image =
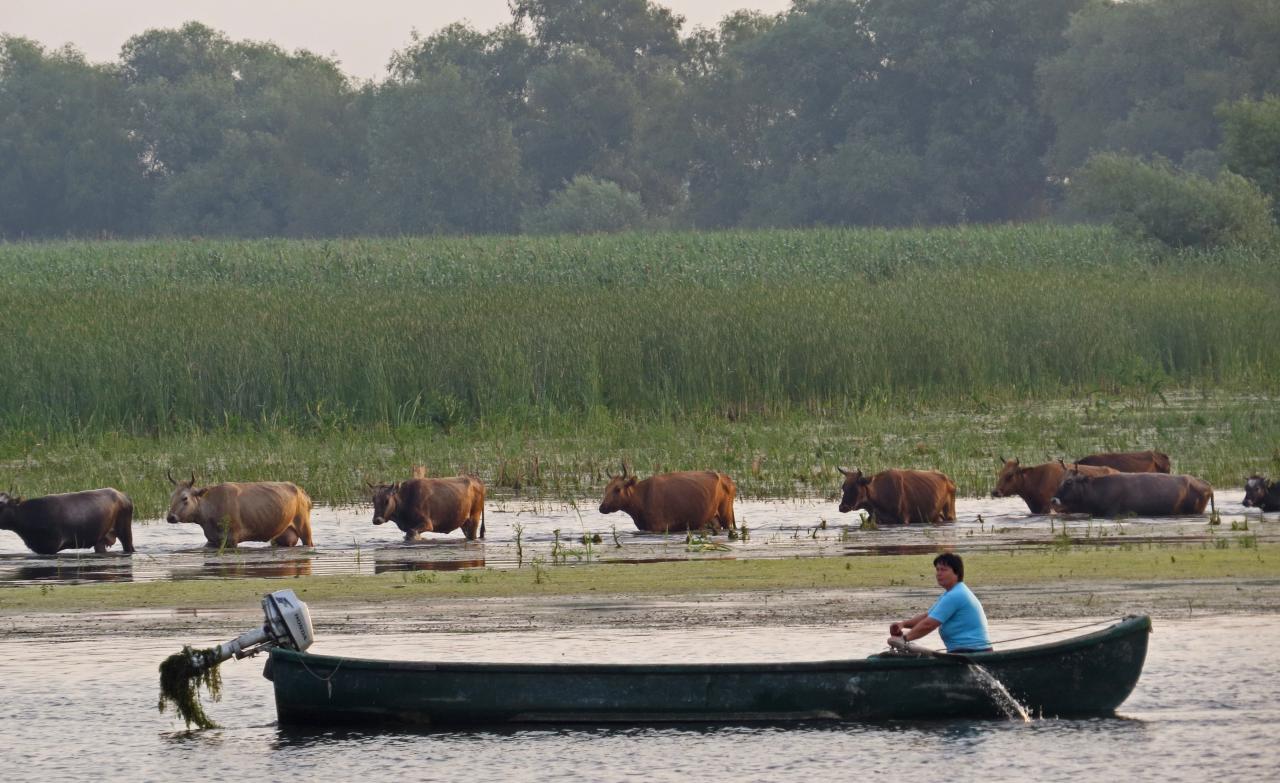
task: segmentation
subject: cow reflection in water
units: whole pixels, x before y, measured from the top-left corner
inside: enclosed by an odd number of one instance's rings
[[[251,560],[222,561],[218,560],[207,561],[203,566],[187,569],[174,569],[173,579],[194,579],[218,577],[235,578],[288,578],[308,576],[312,575],[312,564],[309,558],[255,562]]]
[[[640,531],[662,533],[675,531],[735,529],[734,502],[736,495],[736,484],[727,474],[714,471],[689,471],[660,474],[641,481],[628,473],[628,467],[624,462],[621,475],[610,476],[599,511],[606,514],[622,511],[629,515]]]
[[[169,481],[175,485],[171,498],[171,507],[166,518],[170,524],[191,523],[201,526],[208,547],[234,546],[247,541],[269,542],[277,546],[314,545],[310,523],[311,499],[302,489],[290,482],[257,482],[243,483],[229,482],[196,489],[194,473],[189,481],[177,482],[169,474]]]
[[[868,511],[877,524],[904,525],[913,522],[934,524],[950,522],[956,520],[955,503],[956,485],[946,474],[935,471],[892,469],[879,472],[868,478],[860,470],[852,471],[840,466],[839,471],[845,478],[842,484],[842,496],[838,511],[844,513],[859,509]]]
[[[442,571],[447,572],[471,569],[484,568],[486,564],[485,559],[474,559],[470,560],[435,560],[375,562],[375,574],[394,572],[419,571]]]

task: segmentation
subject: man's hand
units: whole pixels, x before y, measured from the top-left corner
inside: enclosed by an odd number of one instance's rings
[[[903,628],[901,624],[897,622],[891,624],[889,631],[892,637],[903,636]]]

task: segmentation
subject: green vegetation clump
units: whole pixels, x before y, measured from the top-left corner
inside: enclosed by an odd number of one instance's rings
[[[1196,247],[1207,248],[1225,245],[1265,244],[1276,236],[1271,214],[1271,200],[1254,183],[1234,173],[1223,172],[1213,180],[1198,175],[1181,172],[1161,158],[1148,164],[1136,158],[1110,153],[1093,155],[1075,175],[1070,191],[1072,202],[1088,216],[1111,221],[1122,231],[1141,237],[1157,240],[1172,247]]]
[[[623,231],[642,227],[646,219],[644,207],[638,195],[622,190],[617,184],[587,176],[577,176],[563,190],[556,192],[544,206],[528,211],[522,220],[523,231],[533,234],[580,234]]]
[[[211,661],[215,653],[213,649],[195,650],[187,644],[181,651],[166,658],[159,666],[160,678],[160,696],[157,709],[163,713],[169,704],[173,706],[188,728],[194,725],[201,729],[216,728],[217,724],[208,717],[199,700],[198,689],[204,685],[213,701],[221,699],[221,678],[218,664],[199,666],[197,660]]]

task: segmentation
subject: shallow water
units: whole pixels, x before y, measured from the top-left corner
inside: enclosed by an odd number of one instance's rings
[[[1263,542],[1280,540],[1280,516],[1242,507],[1243,488],[1215,490],[1223,524],[1210,528],[1207,515],[1115,520],[1030,515],[1020,498],[958,498],[956,523],[942,526],[913,525],[860,531],[858,514],[839,514],[834,500],[740,501],[735,505],[738,522],[750,532],[746,540],[730,541],[726,535],[688,539],[685,534],[640,534],[625,514],[601,515],[596,507],[491,500],[486,507],[486,540],[467,543],[460,532],[424,535],[421,541],[408,543],[394,525],[372,526],[372,509],[361,507],[317,507],[311,516],[316,547],[275,548],[264,544],[248,544],[224,552],[205,547],[202,532],[194,525],[171,525],[159,520],[134,521],[135,554],[127,557],[116,548],[101,556],[86,550],[45,557],[31,553],[14,533],[0,530],[0,585],[245,577],[288,577],[327,574],[364,574],[412,570],[455,570],[486,567],[512,568],[540,557],[548,563],[562,563],[813,556],[852,556],[934,552],[941,546],[955,546],[966,550],[1041,547],[1066,533],[1076,544],[1134,545],[1163,540],[1197,543],[1247,536]],[[601,543],[583,544],[581,538],[599,534]],[[1232,523],[1247,523],[1248,530],[1231,530]]]
[[[223,664],[224,699],[205,706],[222,729],[187,733],[174,714],[156,712],[157,665],[186,642],[202,647],[225,639],[131,635],[126,621],[117,637],[84,636],[72,628],[54,636],[0,638],[0,768],[6,781],[81,779],[120,781],[261,777],[276,780],[322,775],[324,779],[501,780],[712,781],[854,780],[869,776],[919,780],[1185,780],[1271,780],[1280,761],[1276,740],[1280,735],[1280,618],[1269,616],[1157,620],[1143,677],[1116,717],[1081,720],[984,721],[736,726],[569,727],[425,734],[393,731],[296,731],[276,726],[270,683],[262,679],[260,658]],[[670,630],[582,629],[566,632],[432,633],[328,636],[321,632],[312,651],[383,658],[556,661],[643,661],[656,652],[694,660],[816,660],[867,655],[883,648],[884,630],[792,626]],[[997,640],[1045,631],[1054,625],[1022,622],[992,628]]]

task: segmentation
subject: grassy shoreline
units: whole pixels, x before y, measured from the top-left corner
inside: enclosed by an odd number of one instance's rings
[[[0,588],[0,615],[169,609],[256,608],[263,594],[280,589],[293,589],[313,607],[406,607],[446,599],[597,595],[661,596],[666,597],[758,591],[931,588],[935,585],[927,556],[907,555],[854,558],[831,557],[741,561],[733,560],[564,566],[459,572],[433,581],[414,578],[406,572],[368,576],[321,576],[286,579],[242,579]],[[1280,544],[1262,544],[1249,548],[1213,549],[1161,544],[1142,549],[1101,548],[1087,551],[1026,551],[965,553],[966,569],[972,582],[985,586],[1180,583],[1215,580],[1280,580]]]

